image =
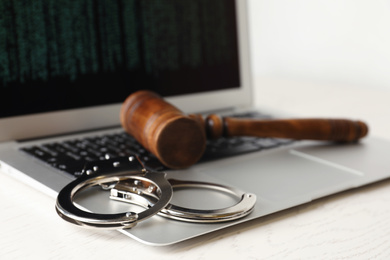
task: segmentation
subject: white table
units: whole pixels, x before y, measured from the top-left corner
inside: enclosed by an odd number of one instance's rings
[[[247,223],[168,247],[153,247],[142,244],[123,235],[116,231],[106,231],[81,228],[63,221],[55,212],[53,199],[25,185],[2,173],[0,167],[0,234],[0,259],[166,259],[330,259],[366,259],[370,258],[389,259],[390,253],[390,180],[374,184],[328,197]],[[370,134],[390,139],[390,125],[388,116],[390,112],[390,92],[370,89],[359,89],[328,84],[318,84],[258,78],[256,84],[268,88],[256,93],[256,102],[266,107],[277,106],[283,111],[304,116],[333,116],[365,120],[371,127]]]

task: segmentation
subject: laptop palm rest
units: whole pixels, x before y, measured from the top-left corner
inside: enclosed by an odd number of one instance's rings
[[[172,178],[212,182],[232,186],[244,191],[253,193],[257,195],[257,201],[254,211],[245,218],[230,222],[211,224],[187,223],[155,216],[139,224],[133,228],[122,232],[144,243],[152,245],[167,245],[175,243],[269,214],[298,205],[305,203],[317,198],[353,187],[362,176],[333,165],[312,158],[306,157],[294,150],[287,149],[282,151],[276,151],[261,155],[257,154],[223,160],[217,163],[213,162],[210,167],[206,164],[197,166],[190,170],[169,172],[167,177]],[[234,203],[231,197],[219,195],[197,190],[174,192],[174,203],[183,206],[205,209],[223,208]],[[109,201],[107,192],[90,191],[97,193],[92,196],[80,196],[78,202],[93,211],[105,213],[108,209],[120,212],[128,209],[129,205],[125,203]]]
[[[222,168],[214,168],[210,171],[209,175],[247,191],[254,193],[259,197],[274,202],[300,200],[304,199],[311,200],[340,189],[345,189],[345,186],[353,187],[355,181],[359,180],[363,174],[351,169],[347,169],[315,156],[292,149],[281,152],[270,153],[266,156],[261,157],[255,156],[251,159],[226,165]]]

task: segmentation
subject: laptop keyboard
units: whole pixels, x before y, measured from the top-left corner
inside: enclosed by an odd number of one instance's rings
[[[21,150],[51,166],[75,176],[80,176],[85,163],[90,161],[112,159],[112,158],[126,156],[136,154],[144,164],[147,169],[160,171],[168,169],[152,154],[142,147],[134,138],[123,131],[123,132],[79,139],[69,140],[61,142],[48,143],[21,148]],[[207,141],[205,153],[199,162],[210,161],[243,154],[277,147],[291,143],[292,140],[269,138],[245,137],[234,137],[230,138],[222,138]],[[263,118],[269,118],[259,113],[247,113],[233,116],[240,117]]]

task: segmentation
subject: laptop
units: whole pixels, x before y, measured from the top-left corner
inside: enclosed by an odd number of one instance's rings
[[[42,160],[42,155],[51,144],[64,148],[76,140],[100,138],[104,136],[126,136],[119,122],[120,106],[129,94],[141,89],[153,90],[186,113],[218,113],[231,115],[253,110],[248,29],[248,3],[242,0],[184,1],[161,0],[157,1],[74,1],[65,4],[56,2],[32,1],[21,6],[9,1],[2,1],[1,56],[0,148],[0,164],[1,170],[53,197],[53,209],[56,196],[64,186],[77,178],[76,170],[70,171],[67,165]],[[149,245],[160,246],[169,245],[254,219],[342,191],[388,178],[390,174],[390,166],[385,155],[390,149],[390,143],[369,136],[358,143],[342,145],[330,143],[268,139],[263,141],[274,144],[237,155],[211,160],[202,160],[188,169],[178,170],[163,169],[169,178],[215,183],[229,186],[256,195],[257,199],[253,211],[245,217],[233,221],[217,223],[191,223],[154,216],[138,224],[133,228],[119,231],[127,236]],[[208,209],[223,208],[235,202],[229,197],[207,191],[190,190],[172,194],[174,203],[194,208]],[[81,206],[94,212],[120,211],[128,207],[127,203],[110,200],[106,192],[93,190],[81,194],[76,200]]]

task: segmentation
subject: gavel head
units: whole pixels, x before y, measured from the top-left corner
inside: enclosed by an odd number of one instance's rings
[[[120,119],[123,128],[148,150],[152,153],[167,167],[174,169],[186,168],[197,162],[203,154],[206,146],[206,135],[199,119],[185,115],[180,110],[163,100],[160,96],[153,92],[149,91],[139,91],[130,95],[122,105],[120,113]]]

